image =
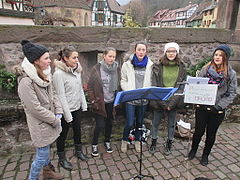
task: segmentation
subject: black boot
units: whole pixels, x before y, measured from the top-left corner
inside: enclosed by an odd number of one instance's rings
[[[83,154],[82,149],[82,148],[81,144],[75,144],[75,155],[77,158],[82,160],[83,161],[87,161],[88,159],[88,157],[87,156]]]
[[[72,164],[68,161],[67,160],[65,156],[65,152],[57,152],[57,154],[59,158],[59,165],[65,169],[71,171],[73,168]]]
[[[165,150],[164,154],[167,155],[171,154],[172,142],[172,140],[167,139],[166,145],[165,146]]]
[[[195,157],[197,150],[193,149],[192,148],[188,155],[188,160],[191,160]]]
[[[201,165],[206,166],[208,165],[208,155],[205,155],[203,154],[201,159],[200,162]]]
[[[150,154],[151,153],[155,153],[156,151],[156,147],[157,139],[152,139],[152,143],[149,149]]]

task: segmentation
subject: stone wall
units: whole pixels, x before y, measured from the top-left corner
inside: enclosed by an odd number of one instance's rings
[[[118,51],[118,60],[120,63],[130,55],[133,51],[136,41],[146,41],[148,45],[148,55],[154,60],[158,59],[163,53],[163,47],[166,42],[175,41],[180,44],[181,50],[181,56],[187,67],[194,65],[201,60],[212,55],[214,47],[220,43],[229,43],[235,51],[235,56],[231,58],[235,60],[240,60],[240,49],[239,42],[231,42],[234,34],[230,31],[221,29],[203,29],[181,28],[119,28],[95,27],[71,27],[27,26],[0,26],[0,30],[1,34],[0,39],[0,64],[5,64],[8,70],[11,71],[12,66],[21,62],[23,55],[21,51],[21,46],[19,42],[23,39],[28,39],[34,42],[48,46],[53,59],[57,57],[57,52],[65,45],[74,45],[80,54],[80,60],[84,70],[84,82],[86,82],[89,70],[96,61],[97,53],[102,52],[106,46],[114,46]]]
[[[239,64],[240,56],[240,42],[237,40],[239,36],[228,30],[218,29],[202,29],[180,28],[119,28],[97,27],[61,27],[39,26],[0,26],[0,64],[5,64],[7,69],[11,71],[12,66],[20,63],[23,58],[20,42],[23,39],[28,39],[34,42],[48,46],[53,59],[57,57],[57,53],[64,45],[71,45],[75,46],[79,53],[81,63],[83,67],[83,79],[86,84],[90,68],[97,62],[98,53],[102,52],[106,46],[112,46],[116,48],[118,52],[117,60],[121,63],[133,52],[136,41],[145,41],[148,45],[148,54],[151,59],[155,60],[162,56],[164,44],[168,42],[175,41],[180,45],[181,49],[180,54],[187,67],[194,65],[203,59],[212,56],[213,50],[219,43],[229,43],[234,50],[234,54],[230,62],[237,71],[239,77],[240,68]],[[15,150],[25,150],[30,147],[30,138],[28,133],[24,115],[14,116],[15,120],[8,120],[0,114],[0,153],[12,152]],[[91,137],[93,122],[90,111],[85,117],[83,129],[85,142],[90,142],[88,137]],[[123,119],[118,121],[115,127],[121,127],[114,130],[114,137],[118,138],[121,134]],[[16,109],[14,111],[22,113],[22,109],[18,109],[18,105],[14,102],[12,105],[1,107],[5,113],[8,112],[5,108]],[[239,107],[235,106],[233,109],[232,117],[239,120]],[[0,92],[0,97],[6,93]],[[9,110],[8,117],[11,110]]]

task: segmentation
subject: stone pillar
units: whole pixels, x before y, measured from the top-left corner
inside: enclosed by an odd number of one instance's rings
[[[217,25],[216,23],[217,28],[221,28],[230,29],[231,25],[231,23],[230,25],[232,17],[233,5],[235,0],[220,0],[218,3],[218,8],[217,21]]]
[[[237,32],[237,30],[239,34],[240,32],[240,8],[239,6],[237,18],[236,27],[235,31]],[[235,0],[238,1],[239,1],[239,4],[238,4],[240,7],[240,0]]]
[[[240,0],[235,0],[236,5],[238,5],[238,14],[236,14],[237,16],[235,30],[235,32],[232,40],[234,41],[232,42],[236,42],[239,43],[240,41]]]

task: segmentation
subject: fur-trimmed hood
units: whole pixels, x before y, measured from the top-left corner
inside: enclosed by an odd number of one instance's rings
[[[47,87],[51,82],[51,69],[50,67],[47,69],[43,71],[49,81],[50,82],[47,82],[43,80],[38,76],[37,71],[34,65],[27,60],[26,56],[21,64],[21,65],[16,66],[15,65],[13,69],[15,74],[18,76],[19,76],[19,82],[23,77],[27,76],[31,79],[37,84],[42,87]]]
[[[65,72],[73,73],[71,72],[73,72],[73,68],[69,67],[63,62],[58,60],[54,60],[54,64],[56,68],[63,70]],[[80,64],[79,62],[78,65],[78,66],[76,70],[74,71],[80,73],[81,73],[82,69],[81,65]]]

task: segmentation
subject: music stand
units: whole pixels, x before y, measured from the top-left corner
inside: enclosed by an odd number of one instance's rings
[[[141,88],[134,90],[124,91],[118,92],[114,102],[114,106],[116,106],[123,102],[126,102],[134,100],[141,100],[145,99],[152,100],[166,100],[174,94],[178,88],[165,88],[155,87],[151,87],[149,88]],[[142,132],[141,134],[140,142],[140,146],[139,167],[139,174],[132,178],[130,179],[137,179],[135,178],[141,179],[145,177],[147,177],[153,179],[155,178],[153,176],[145,175],[142,174]],[[142,131],[142,127],[138,129]],[[141,102],[141,107],[142,105],[142,100]]]

